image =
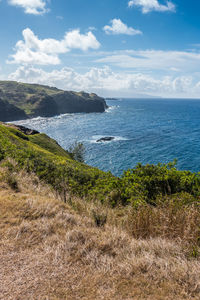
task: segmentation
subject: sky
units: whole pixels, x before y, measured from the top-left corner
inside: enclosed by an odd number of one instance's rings
[[[152,96],[170,98],[200,98],[200,1],[196,0],[70,0],[0,0],[0,80],[14,80],[22,82],[37,83],[53,86],[66,90],[93,92],[105,97],[141,97]]]

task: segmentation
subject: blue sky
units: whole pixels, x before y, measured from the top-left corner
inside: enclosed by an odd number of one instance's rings
[[[46,84],[68,90],[84,90],[90,92],[95,92],[103,96],[135,97],[147,95],[167,97],[200,97],[200,1],[196,0],[116,0],[0,0],[0,78],[25,82]]]

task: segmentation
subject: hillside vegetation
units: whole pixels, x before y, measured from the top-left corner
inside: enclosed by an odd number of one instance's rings
[[[189,171],[178,171],[175,166],[176,162],[167,164],[149,165],[144,166],[139,164],[133,169],[126,170],[121,178],[113,176],[110,172],[107,173],[74,160],[71,154],[60,147],[57,142],[47,136],[36,131],[31,134],[23,130],[19,126],[1,123],[0,126],[0,141],[1,145],[0,152],[0,159],[12,158],[16,161],[18,170],[24,168],[29,172],[33,172],[42,180],[53,187],[57,191],[62,193],[65,188],[69,193],[84,197],[88,197],[92,199],[97,199],[112,206],[130,204],[136,207],[145,204],[151,204],[155,206],[164,197],[184,193],[189,203],[197,203],[200,196],[200,173],[193,173]]]
[[[25,130],[17,126],[1,123],[0,128],[0,289],[0,299],[46,299],[50,300],[81,299],[148,299],[152,300],[173,299],[200,299],[200,293],[200,188],[200,175],[186,171],[178,171],[175,166],[175,162],[165,165],[139,165],[133,169],[127,171],[119,178],[74,160],[71,153],[63,149],[53,140],[44,134]]]
[[[35,117],[39,116],[44,117],[49,117],[54,116],[60,114],[68,113],[85,112],[104,112],[107,106],[105,100],[95,94],[90,94],[82,92],[65,91],[52,87],[36,84],[31,84],[21,83],[13,81],[0,81],[0,121],[11,121],[29,118],[30,117]]]

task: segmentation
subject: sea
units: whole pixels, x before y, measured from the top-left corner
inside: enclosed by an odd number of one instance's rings
[[[48,118],[44,118],[40,117],[32,119],[15,122],[24,126],[35,129],[47,134],[54,139],[66,150],[76,142],[80,142],[84,144],[85,150],[85,162],[90,165],[97,167],[105,171],[109,171],[118,176],[122,174],[124,170],[135,167],[137,163],[148,164],[167,163],[177,159],[177,168],[181,170],[188,170],[196,172],[200,171],[200,100],[192,99],[159,99],[127,99],[107,100],[108,108],[105,113],[94,113],[66,114]],[[114,137],[113,141],[99,142],[96,141],[103,137]]]

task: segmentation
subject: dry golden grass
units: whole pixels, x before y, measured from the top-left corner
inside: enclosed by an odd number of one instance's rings
[[[163,228],[171,224],[171,214],[167,219],[167,213],[153,210],[147,213],[147,217],[142,221],[145,213],[139,210],[138,215],[133,216],[133,211],[127,209],[126,214],[119,209],[115,211],[92,204],[79,199],[71,199],[70,205],[64,205],[49,187],[39,184],[37,178],[22,172],[16,176],[19,188],[18,192],[14,191],[4,182],[0,182],[0,299],[11,300],[60,300],[83,299],[87,300],[102,299],[136,299],[163,300],[200,299],[200,259],[189,257],[187,248],[185,242],[184,235],[191,236],[191,232],[195,227],[186,230],[189,234],[183,233],[183,229],[177,229],[176,233],[167,235],[167,227],[165,232],[161,232],[161,228],[156,232],[159,222],[164,222]],[[100,228],[95,225],[92,215],[93,210],[109,215],[106,226]],[[171,230],[180,224],[180,220],[175,216],[176,221],[172,222]],[[193,219],[192,210],[183,221],[189,226],[189,216]],[[148,226],[152,225],[147,233],[146,231]],[[140,238],[145,231],[144,239]],[[132,235],[139,238],[133,238]]]
[[[198,247],[200,244],[200,204],[198,203],[183,205],[177,202],[177,198],[181,197],[181,195],[174,195],[175,201],[170,198],[160,203],[156,206],[146,205],[147,206],[142,205],[136,209],[130,206],[124,206],[113,209],[106,205],[99,203],[99,201],[91,203],[80,199],[71,199],[70,205],[78,214],[92,218],[94,213],[101,216],[107,216],[107,224],[124,230],[136,239],[141,239],[156,238],[156,237],[174,240],[181,240],[184,245],[189,247],[193,246]],[[187,195],[183,195],[183,197],[187,197]]]

